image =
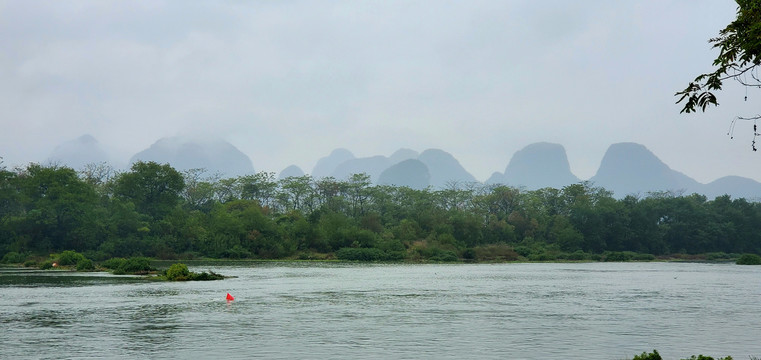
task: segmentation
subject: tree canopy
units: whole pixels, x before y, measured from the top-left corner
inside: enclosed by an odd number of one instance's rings
[[[98,261],[113,257],[146,256],[167,259],[200,257],[273,259],[277,258],[373,260],[504,261],[522,258],[532,260],[630,259],[634,252],[656,255],[726,253],[761,253],[761,203],[721,196],[711,200],[700,194],[681,196],[659,193],[615,199],[611,192],[584,181],[558,189],[550,188],[529,191],[519,188],[468,183],[451,183],[443,189],[416,189],[372,184],[367,174],[356,174],[344,179],[327,178],[315,179],[308,175],[277,180],[269,172],[224,179],[204,175],[202,169],[180,173],[168,165],[138,162],[128,171],[95,182],[89,167],[78,173],[67,167],[33,165],[13,170],[0,170],[0,258],[17,258],[19,254],[41,254],[69,250],[82,251],[87,258]]]
[[[761,81],[756,70],[761,62],[761,0],[736,0],[738,6],[736,19],[719,32],[719,36],[709,40],[713,47],[719,49],[719,54],[712,64],[717,68],[712,72],[699,75],[683,90],[676,93],[675,96],[679,96],[677,103],[684,103],[681,113],[690,113],[698,110],[705,111],[709,105],[717,106],[718,102],[714,91],[721,90],[725,80],[735,80],[745,86],[752,87],[761,87]],[[751,118],[742,119],[760,119],[761,115],[757,115]]]

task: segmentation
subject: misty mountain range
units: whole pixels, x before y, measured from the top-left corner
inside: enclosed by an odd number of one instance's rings
[[[704,185],[682,173],[672,169],[644,146],[636,143],[616,143],[608,148],[595,175],[589,181],[614,192],[615,196],[620,198],[629,194],[642,195],[657,191],[674,191],[686,194],[697,193],[706,195],[709,199],[726,194],[734,198],[759,199],[761,195],[761,183],[751,179],[737,176],[726,176]],[[453,183],[469,183],[478,181],[451,154],[439,149],[428,149],[420,153],[410,149],[400,149],[388,157],[380,155],[369,157],[357,158],[348,149],[338,149],[318,160],[310,175],[316,178],[331,176],[337,179],[345,179],[355,173],[367,173],[373,183],[410,187],[416,189],[432,188],[439,189]],[[148,148],[132,156],[130,164],[140,160],[171,164],[180,171],[195,168],[204,168],[210,173],[229,177],[255,173],[251,159],[225,140],[203,140],[174,137],[160,139]],[[496,172],[484,183],[493,185],[500,184],[525,188],[531,190],[547,187],[559,188],[582,181],[572,173],[564,147],[554,143],[534,143],[513,154],[504,172]],[[109,162],[106,153],[96,139],[88,134],[77,139],[64,143],[55,148],[48,160],[78,169],[89,163]],[[303,175],[307,172],[292,164],[279,174],[279,178]]]

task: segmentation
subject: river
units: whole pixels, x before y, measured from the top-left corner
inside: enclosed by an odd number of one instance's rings
[[[192,271],[211,270],[237,278],[206,282],[155,282],[103,273],[78,273],[0,268],[0,359],[38,358],[53,359],[76,358],[269,359],[630,359],[636,354],[657,349],[665,359],[680,359],[701,353],[715,357],[730,355],[738,360],[761,355],[761,267],[696,263],[552,263],[423,265],[319,263],[250,263],[217,266],[191,266]],[[237,298],[232,302],[224,300],[227,292]]]

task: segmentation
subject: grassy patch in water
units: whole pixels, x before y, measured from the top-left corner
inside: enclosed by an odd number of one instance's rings
[[[642,354],[634,356],[632,360],[664,360],[656,350],[651,353],[643,352]],[[692,355],[691,357],[682,359],[680,360],[732,360],[731,356],[722,357],[714,359],[714,358],[710,356],[706,356],[701,354],[702,355]],[[751,357],[752,360],[756,360],[759,358]]]
[[[736,263],[736,264],[741,265],[761,265],[761,256],[754,254],[743,254],[743,255],[739,257]]]
[[[197,273],[189,271],[188,267],[182,263],[174,263],[164,272],[163,276],[170,281],[198,281],[221,280],[225,278],[225,276],[213,272],[213,271]]]

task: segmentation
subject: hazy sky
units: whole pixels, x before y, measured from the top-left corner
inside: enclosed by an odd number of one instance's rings
[[[495,171],[503,171],[513,153],[534,142],[547,141],[565,145],[573,173],[584,179],[593,176],[609,144],[628,141],[642,143],[673,168],[705,183],[726,175],[739,175],[761,180],[761,153],[751,152],[752,124],[739,124],[733,141],[726,135],[731,119],[737,114],[757,115],[761,90],[750,91],[747,103],[743,87],[730,82],[718,98],[721,105],[705,114],[682,115],[673,95],[697,75],[709,71],[716,53],[706,42],[735,17],[736,3],[727,0],[579,1],[114,1],[0,1],[0,153],[7,166],[45,160],[57,144],[91,133],[120,162],[165,136],[209,134],[227,139],[251,158],[256,169],[277,172],[294,163],[309,173],[317,160],[341,146],[358,156],[387,155],[402,147],[419,151],[435,147],[450,152],[481,181]]]

